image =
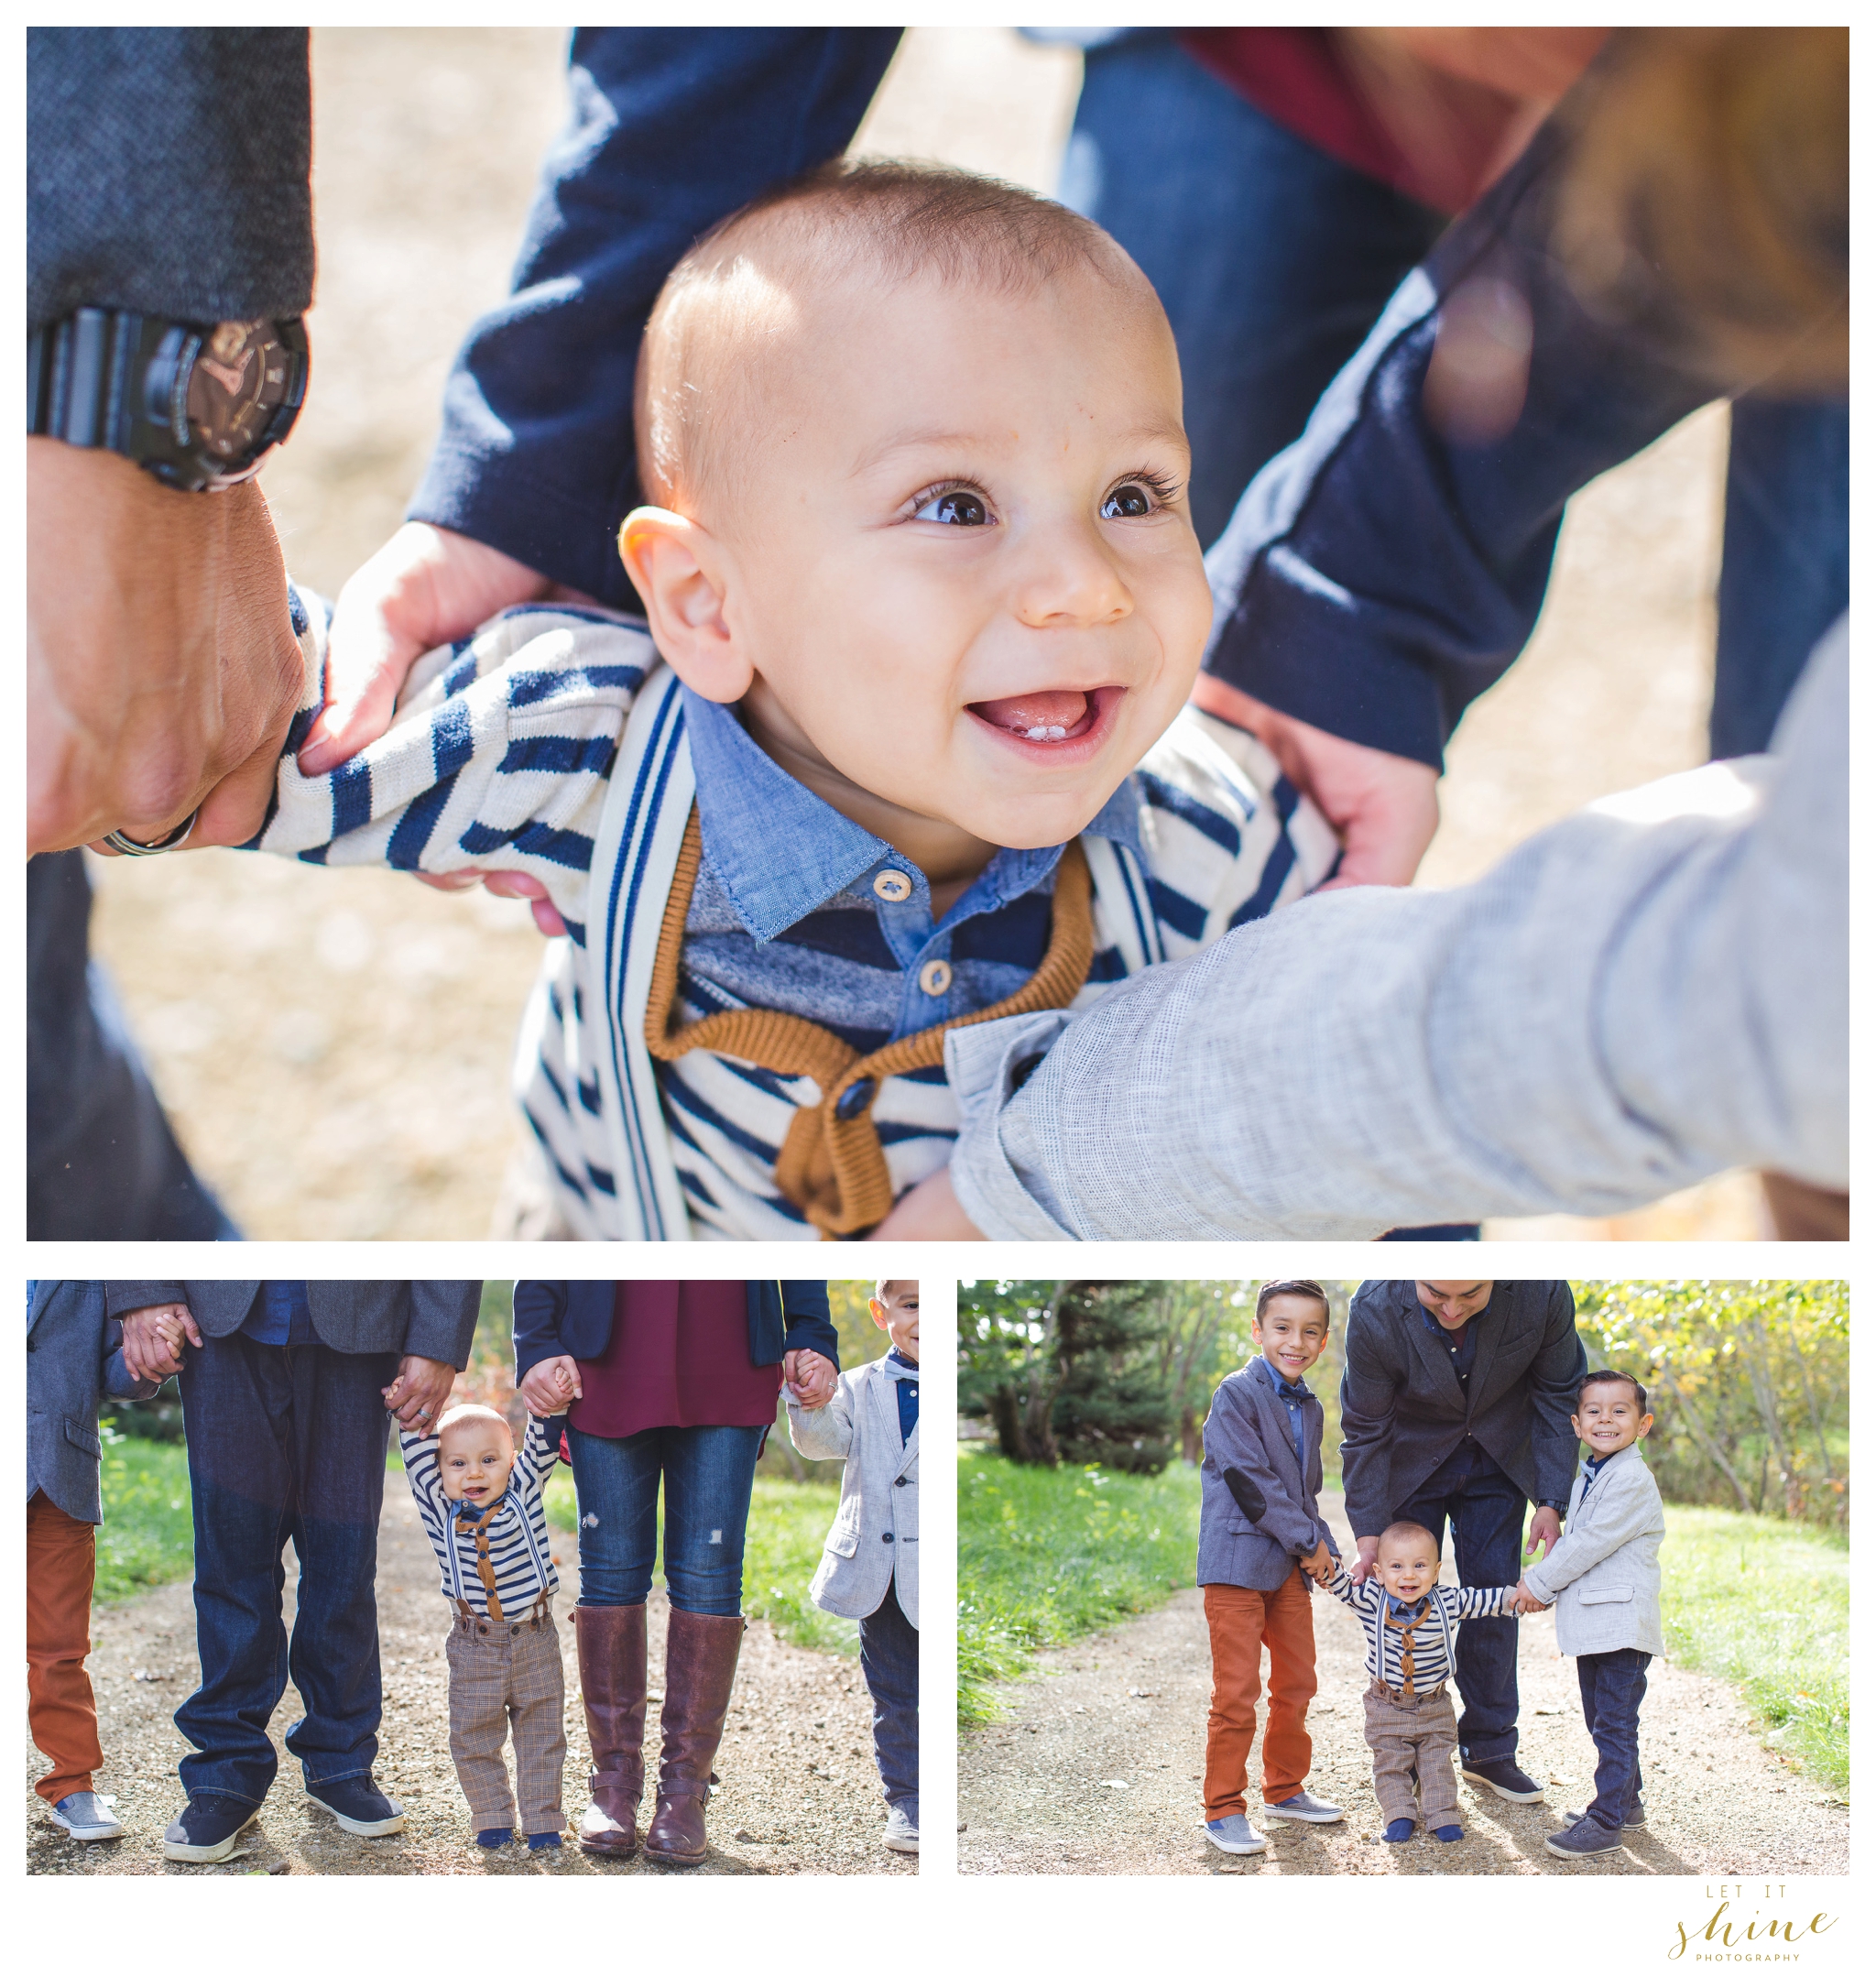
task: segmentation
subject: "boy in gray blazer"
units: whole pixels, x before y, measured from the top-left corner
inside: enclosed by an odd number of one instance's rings
[[[792,1386],[784,1386],[791,1437],[798,1451],[809,1458],[845,1458],[840,1506],[809,1591],[813,1603],[830,1614],[859,1620],[862,1669],[874,1702],[874,1747],[889,1810],[883,1840],[889,1850],[915,1855],[919,1848],[918,1432],[919,1283],[881,1280],[870,1303],[871,1315],[892,1340],[888,1355],[841,1374],[834,1399],[815,1411],[802,1407]]]
[[[1203,1835],[1229,1854],[1256,1854],[1269,1844],[1249,1826],[1246,1797],[1249,1755],[1255,1738],[1262,1653],[1270,1653],[1268,1711],[1263,1749],[1263,1814],[1270,1819],[1318,1823],[1339,1821],[1345,1812],[1305,1789],[1313,1753],[1304,1718],[1316,1687],[1313,1614],[1304,1571],[1321,1579],[1332,1572],[1338,1548],[1320,1516],[1322,1407],[1303,1380],[1327,1343],[1330,1313],[1325,1291],[1313,1280],[1266,1283],[1260,1294],[1255,1322],[1261,1353],[1219,1384],[1205,1425],[1197,1579],[1204,1591],[1213,1660],[1214,1693],[1208,1721]]]
[[[1636,1446],[1652,1427],[1645,1389],[1627,1372],[1592,1371],[1581,1382],[1573,1425],[1589,1452],[1576,1476],[1563,1536],[1543,1560],[1524,1572],[1517,1605],[1530,1611],[1555,1604],[1558,1650],[1576,1658],[1586,1723],[1598,1750],[1595,1796],[1586,1810],[1566,1815],[1566,1829],[1546,1840],[1545,1851],[1565,1860],[1593,1857],[1620,1848],[1624,1829],[1642,1824],[1639,1711],[1651,1657],[1663,1655],[1658,1551],[1664,1535],[1664,1516],[1656,1483]]]
[[[27,1640],[29,1728],[34,1743],[53,1764],[35,1787],[73,1840],[109,1840],[124,1832],[107,1800],[93,1791],[93,1776],[103,1765],[93,1691],[85,1667],[95,1566],[95,1526],[102,1521],[101,1478],[103,1443],[97,1422],[100,1398],[147,1399],[161,1382],[139,1380],[125,1363],[117,1326],[107,1316],[103,1283],[48,1281],[28,1283],[27,1336]]]

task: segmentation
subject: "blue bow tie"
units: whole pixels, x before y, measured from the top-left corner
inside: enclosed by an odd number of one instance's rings
[[[1302,1381],[1291,1382],[1279,1371],[1276,1376],[1276,1388],[1279,1397],[1292,1402],[1300,1403],[1314,1399],[1314,1395]]]
[[[449,1505],[448,1515],[451,1520],[478,1520],[484,1515],[485,1512],[497,1507],[507,1500],[507,1490],[489,1504],[476,1504],[465,1499],[459,1499]]]

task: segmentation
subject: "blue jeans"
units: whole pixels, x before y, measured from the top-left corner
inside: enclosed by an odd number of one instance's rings
[[[34,1240],[236,1240],[239,1234],[191,1168],[166,1120],[103,967],[89,960],[88,934],[92,897],[82,850],[37,856],[27,862],[27,1238]]]
[[[582,1606],[627,1606],[643,1603],[649,1596],[658,1547],[658,1506],[660,1480],[664,1489],[663,1573],[670,1600],[674,1608],[700,1615],[736,1616],[741,1610],[742,1565],[755,1468],[767,1429],[759,1426],[654,1427],[619,1439],[587,1435],[569,1425],[567,1434],[580,1514],[579,1545]]]
[[[1202,544],[1211,546],[1257,471],[1299,435],[1323,390],[1359,345],[1400,282],[1425,257],[1446,221],[1285,130],[1206,71],[1165,32],[1152,32],[1088,50],[1085,82],[1057,195],[1111,231],[1146,273],[1164,303],[1180,352],[1188,432],[1194,447],[1191,508]],[[1806,657],[1849,601],[1849,410],[1841,404],[1745,399],[1734,405],[1710,738],[1716,758],[1762,750]]]
[[[873,1732],[876,1758],[888,1802],[904,1808],[915,1826],[919,1819],[919,1633],[903,1614],[894,1583],[877,1610],[860,1620],[861,1665],[874,1705]]]
[[[266,1731],[290,1675],[306,1710],[284,1736],[310,1787],[369,1773],[376,1753],[382,1697],[374,1577],[390,1421],[379,1393],[398,1370],[395,1353],[344,1354],[320,1345],[273,1348],[239,1335],[205,1338],[180,1374],[195,1541],[194,1598],[202,1684],[177,1712],[176,1724],[196,1750],[180,1764],[184,1789],[259,1807],[277,1772],[278,1757]],[[300,1562],[297,1611],[289,1643],[282,1620],[283,1550],[290,1539]]]
[[[1623,1647],[1611,1652],[1579,1655],[1576,1662],[1586,1724],[1598,1750],[1595,1796],[1586,1812],[1606,1829],[1620,1830],[1629,1812],[1641,1799],[1642,1783],[1639,1758],[1639,1708],[1644,1693],[1651,1654]]]
[[[1400,1518],[1420,1524],[1439,1540],[1450,1521],[1460,1585],[1477,1589],[1517,1583],[1521,1575],[1521,1542],[1527,1500],[1519,1487],[1494,1466],[1488,1466],[1457,1480],[1439,1469],[1397,1510]],[[1509,1616],[1464,1621],[1456,1642],[1455,1682],[1464,1705],[1456,1725],[1462,1763],[1485,1764],[1514,1757],[1518,1742],[1517,1620]]]

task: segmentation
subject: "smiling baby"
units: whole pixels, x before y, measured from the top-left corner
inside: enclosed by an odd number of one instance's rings
[[[523,870],[542,880],[563,921],[525,1017],[516,1083],[567,1234],[593,1238],[806,1238],[863,1235],[950,1155],[959,1112],[943,1065],[947,1028],[1026,1011],[1077,1009],[1144,967],[1183,956],[1319,884],[1334,865],[1336,839],[1252,737],[1186,708],[1212,607],[1184,491],[1189,462],[1173,339],[1150,283],[1098,226],[1016,188],[952,170],[841,162],[770,192],[700,239],[671,275],[646,330],[638,372],[638,507],[618,539],[646,619],[546,603],[511,610],[414,669],[393,729],[334,774],[303,778],[289,751],[263,847],[330,864]],[[319,607],[300,605],[310,683],[296,741],[318,707],[324,630]]]

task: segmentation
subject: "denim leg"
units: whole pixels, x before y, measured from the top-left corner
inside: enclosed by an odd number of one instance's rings
[[[1167,34],[1149,34],[1090,50],[1057,196],[1108,230],[1141,267],[1165,306],[1178,345],[1194,456],[1191,508],[1202,545],[1216,540],[1256,470],[1300,434],[1319,396],[1358,346],[1403,277],[1421,261],[1445,223],[1441,217],[1287,131],[1209,73]]]
[[[665,1480],[663,1571],[671,1603],[677,1609],[702,1615],[730,1616],[740,1612],[744,1551],[755,1469],[767,1429],[760,1426],[705,1426],[663,1429]]]
[[[37,856],[27,862],[27,1238],[34,1240],[238,1240],[238,1232],[191,1170],[169,1125],[102,967],[89,961],[88,935],[92,897],[82,850]]]
[[[660,1428],[619,1439],[593,1436],[570,1426],[566,1431],[579,1512],[580,1605],[593,1607],[638,1605],[648,1599],[656,1559],[658,1505],[662,1462]]]
[[[888,1803],[904,1808],[915,1826],[919,1819],[919,1634],[900,1608],[894,1582],[878,1609],[860,1620],[861,1665],[874,1705],[873,1734],[876,1757]]]
[[[286,1352],[237,1337],[206,1338],[180,1376],[190,1474],[195,1554],[194,1599],[202,1684],[175,1713],[176,1725],[197,1751],[182,1759],[179,1772],[186,1792],[226,1796],[258,1808],[277,1770],[277,1753],[266,1730],[288,1682],[288,1640],[281,1615],[284,1570],[280,1556],[291,1528],[290,1378]]]
[[[1514,1757],[1518,1744],[1517,1621],[1512,1618],[1485,1618],[1463,1622],[1456,1640],[1455,1682],[1465,1706],[1456,1725],[1462,1762],[1483,1764]],[[1473,1477],[1450,1501],[1456,1571],[1462,1587],[1480,1589],[1516,1583],[1521,1576],[1520,1545],[1527,1501],[1515,1483],[1497,1471]]]
[[[1639,1752],[1639,1708],[1645,1690],[1650,1655],[1631,1647],[1606,1653],[1578,1655],[1577,1666],[1586,1724],[1598,1750],[1595,1796],[1587,1812],[1606,1829],[1619,1830],[1642,1793]]]
[[[1718,587],[1718,627],[1710,733],[1713,757],[1725,759],[1767,748],[1783,705],[1817,641],[1848,605],[1849,571],[1849,409],[1838,403],[1772,400],[1749,397],[1733,405],[1727,485],[1723,561]]]
[[[378,1390],[395,1375],[398,1360],[391,1354],[344,1354],[318,1345],[287,1348],[293,1385],[292,1422],[296,1502],[292,1535],[301,1568],[289,1665],[306,1712],[285,1731],[286,1747],[300,1759],[308,1786],[368,1774],[377,1752],[382,1694],[375,1583],[377,1534],[390,1422]]]

